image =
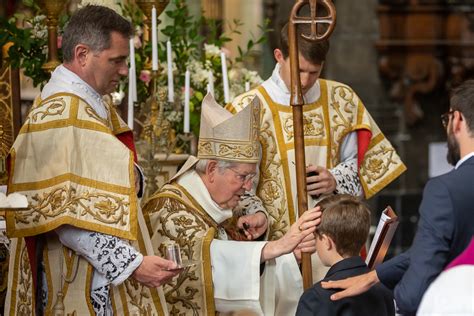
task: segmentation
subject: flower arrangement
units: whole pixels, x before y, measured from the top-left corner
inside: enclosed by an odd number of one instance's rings
[[[263,81],[257,73],[244,67],[244,62],[256,45],[264,42],[267,31],[268,21],[261,27],[262,35],[249,41],[245,49],[239,48],[239,56],[233,59],[223,47],[229,41],[232,34],[240,34],[238,30],[241,23],[235,20],[230,23],[230,34],[218,34],[218,29],[221,25],[201,17],[191,16],[185,0],[172,0],[172,5],[164,12],[171,22],[160,31],[166,38],[158,42],[158,55],[160,70],[156,83],[159,88],[154,91],[162,91],[167,86],[168,78],[165,70],[167,69],[166,40],[171,40],[173,53],[172,62],[175,102],[162,102],[164,118],[170,123],[170,127],[175,135],[183,133],[183,110],[185,71],[190,70],[190,98],[189,102],[191,131],[197,136],[199,131],[200,105],[207,91],[211,72],[213,78],[214,96],[220,104],[224,104],[221,51],[225,52],[228,70],[229,90],[231,99],[243,92],[246,86],[254,87]],[[0,46],[12,41],[13,43],[9,50],[9,60],[14,67],[22,68],[26,76],[32,77],[34,86],[44,86],[50,75],[41,67],[47,60],[47,33],[44,16],[32,0],[28,3],[37,13],[32,19],[17,15],[9,20],[0,20],[0,24],[7,31],[0,34]],[[131,20],[135,28],[134,48],[135,52],[137,99],[135,110],[137,121],[144,120],[150,109],[147,105],[152,89],[152,74],[148,65],[152,54],[151,41],[143,41],[143,32],[144,16],[139,7],[132,2],[119,5],[121,14]],[[68,19],[68,14],[63,14],[59,20],[58,54],[61,58],[61,36],[62,30]],[[128,78],[124,78],[120,85],[120,90],[112,96],[119,103],[127,89]],[[206,38],[200,32],[205,25],[210,32]],[[17,22],[23,18],[25,22],[23,27],[17,27]]]
[[[244,61],[254,49],[256,45],[265,42],[268,22],[261,26],[262,36],[250,40],[245,49],[239,48],[239,55],[235,59],[231,59],[227,50],[223,47],[225,43],[231,41],[230,37],[233,33],[240,34],[238,28],[242,24],[236,20],[230,23],[230,34],[217,35],[219,26],[215,22],[204,18],[191,16],[184,0],[173,0],[169,10],[163,12],[168,16],[170,23],[160,31],[166,36],[166,40],[159,40],[158,56],[161,69],[157,84],[162,87],[167,86],[168,78],[166,74],[167,65],[166,46],[167,39],[171,39],[173,55],[172,69],[174,74],[173,78],[174,94],[178,100],[173,104],[165,104],[165,117],[171,122],[174,129],[178,134],[183,132],[182,120],[183,114],[181,106],[184,102],[185,71],[190,70],[190,122],[192,132],[197,136],[199,131],[200,107],[202,100],[207,92],[210,76],[212,72],[214,96],[219,104],[224,104],[222,68],[220,55],[223,50],[227,54],[229,86],[231,99],[244,91],[246,83],[251,87],[261,84],[262,80],[256,71],[251,71],[244,67]],[[151,72],[145,68],[146,56],[151,56],[151,46],[149,41],[145,46],[142,39],[143,30],[138,26],[143,24],[143,15],[136,6],[130,4],[121,6],[125,16],[131,16],[136,29],[135,41],[135,55],[138,80],[137,85],[138,100],[137,105],[140,109],[148,110],[141,105],[149,95],[149,85],[151,81]],[[206,38],[199,33],[204,25],[208,26],[209,34]]]
[[[8,51],[8,60],[14,68],[18,68],[23,69],[25,75],[32,79],[34,86],[42,86],[46,83],[50,76],[48,72],[41,67],[47,62],[48,48],[48,35],[46,23],[46,17],[41,11],[39,7],[32,1],[24,1],[24,4],[32,9],[35,13],[33,17],[29,17],[24,14],[18,13],[8,20],[4,18],[0,17],[0,26],[4,31],[0,32],[0,48],[8,43],[12,43]],[[59,18],[59,26],[58,47],[59,57],[62,58],[61,49],[61,38],[62,30],[69,17],[65,12]]]

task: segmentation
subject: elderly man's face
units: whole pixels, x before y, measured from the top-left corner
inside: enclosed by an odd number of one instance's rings
[[[246,190],[250,190],[252,187],[252,180],[256,173],[256,164],[240,163],[242,164],[237,164],[232,167],[220,170],[217,167],[213,175],[213,182],[210,188],[208,188],[210,194],[213,200],[221,207],[227,209],[231,209],[235,207]]]

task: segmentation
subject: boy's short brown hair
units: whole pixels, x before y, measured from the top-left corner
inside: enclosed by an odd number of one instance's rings
[[[306,40],[300,36],[303,34],[310,34],[311,30],[310,25],[307,24],[297,25],[297,33],[298,49],[300,54],[309,62],[320,65],[326,60],[326,56],[328,52],[329,48],[329,41],[325,40],[316,42]],[[280,35],[280,49],[285,59],[289,57],[288,23],[286,23],[281,30]]]
[[[322,208],[322,212],[321,222],[318,226],[316,232],[316,238],[320,235],[325,234],[332,239],[335,244],[337,252],[343,257],[358,256],[368,237],[370,226],[370,210],[365,204],[356,197],[346,194],[340,194],[325,198],[316,205]]]

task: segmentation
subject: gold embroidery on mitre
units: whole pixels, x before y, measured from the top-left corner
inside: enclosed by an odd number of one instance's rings
[[[232,161],[253,163],[259,161],[259,145],[258,141],[259,133],[260,107],[259,100],[252,101],[247,108],[234,115],[216,103],[211,94],[207,94],[202,103],[201,122],[199,144],[197,157],[201,159],[223,159]]]

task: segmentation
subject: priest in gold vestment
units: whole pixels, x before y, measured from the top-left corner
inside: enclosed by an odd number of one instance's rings
[[[86,6],[72,15],[63,37],[64,64],[57,67],[34,104],[11,150],[10,157],[8,192],[19,192],[27,196],[29,205],[27,209],[7,213],[7,233],[12,240],[10,252],[8,288],[4,315],[168,315],[160,285],[179,273],[175,263],[152,255],[150,240],[138,202],[137,193],[139,171],[136,167],[132,133],[111,105],[105,102],[102,96],[115,90],[120,77],[128,73],[126,61],[129,53],[129,39],[133,32],[131,24],[112,10],[101,6]]]
[[[298,25],[298,33],[299,63],[302,89],[305,104],[303,108],[305,144],[305,155],[308,173],[316,171],[316,175],[307,174],[308,203],[312,206],[323,194],[345,193],[370,198],[396,178],[406,169],[396,152],[374,121],[355,92],[345,84],[319,78],[329,47],[328,41],[310,42],[301,37],[301,33],[310,34],[310,25]],[[270,78],[256,88],[237,97],[232,103],[227,105],[227,109],[234,113],[243,110],[255,96],[260,100],[262,106],[260,124],[260,141],[262,153],[257,193],[274,222],[270,232],[270,239],[280,238],[297,218],[296,183],[292,109],[290,105],[290,64],[288,50],[288,29],[286,25],[281,32],[281,45],[274,52],[277,64]]]
[[[177,279],[163,287],[170,313],[182,315],[213,315],[217,313],[249,309],[260,315],[294,315],[298,300],[303,290],[301,275],[298,264],[302,251],[315,252],[314,231],[321,213],[314,209],[307,211],[278,241],[237,241],[232,239],[236,231],[235,219],[232,211],[244,193],[252,187],[252,179],[256,172],[256,164],[259,160],[258,123],[260,115],[258,99],[248,107],[234,116],[215,102],[210,94],[203,99],[198,157],[190,157],[177,175],[145,204],[144,213],[150,232],[154,251],[159,255],[164,255],[164,245],[171,243],[178,244],[182,251],[183,260],[194,260],[196,265],[186,268]],[[246,225],[236,226],[249,231],[267,225],[266,216],[262,211],[246,216]]]

